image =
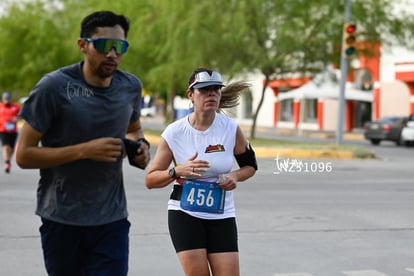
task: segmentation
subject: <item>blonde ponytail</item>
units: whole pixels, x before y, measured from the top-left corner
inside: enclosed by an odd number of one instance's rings
[[[235,107],[240,104],[239,103],[241,93],[244,92],[248,91],[251,86],[252,85],[244,81],[237,81],[232,83],[231,83],[222,88],[221,93],[221,98],[219,106],[219,110],[221,113],[222,109],[230,108]]]

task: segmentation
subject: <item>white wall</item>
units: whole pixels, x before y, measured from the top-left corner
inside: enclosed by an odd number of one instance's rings
[[[385,91],[381,97],[380,116],[403,113],[405,114],[409,112],[409,94],[406,86],[402,83],[396,85],[395,76],[395,63],[402,62],[414,62],[414,52],[400,47],[393,47],[392,50],[385,48],[381,49],[380,77],[381,81],[381,89]],[[273,127],[274,105],[276,99],[271,88],[267,87],[266,89],[264,101],[257,120],[257,127]],[[253,112],[255,112],[260,99],[264,77],[261,73],[255,72],[239,78],[247,81],[252,84],[251,88],[253,100]],[[325,130],[336,130],[337,120],[337,110],[338,106],[337,101],[325,100],[324,109],[324,120],[323,124]],[[236,120],[241,124],[252,125],[252,119],[241,119],[240,109],[239,108]],[[282,123],[278,123],[277,127],[284,127]],[[390,82],[394,84],[390,88]]]
[[[329,131],[334,131],[337,129],[338,119],[338,111],[339,107],[338,100],[328,99],[324,99],[323,110],[323,126],[324,130]]]
[[[272,89],[267,86],[265,93],[263,104],[261,108],[256,122],[257,126],[273,127],[274,107],[275,97]],[[256,112],[260,99],[262,93],[263,85],[264,75],[259,72],[251,73],[244,76],[240,76],[235,80],[243,80],[248,82],[252,85],[251,89],[253,101],[253,113]],[[252,125],[252,119],[246,119],[241,117],[242,115],[239,108],[238,111],[237,118],[234,119],[241,124],[246,125]]]
[[[391,116],[408,116],[410,111],[410,95],[409,90],[405,83],[398,81],[392,81],[394,82],[381,83],[380,92],[380,117]]]
[[[400,47],[394,47],[391,49],[382,49],[381,52],[380,75],[381,82],[390,82],[395,80],[395,73],[396,69],[395,67],[395,63],[404,62],[414,62],[414,52]]]

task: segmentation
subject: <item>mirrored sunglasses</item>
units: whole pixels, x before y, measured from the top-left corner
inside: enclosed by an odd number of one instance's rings
[[[190,83],[189,88],[192,88],[195,84],[209,82],[213,82],[217,85],[222,85],[222,79],[221,74],[215,71],[211,71],[213,72],[210,74],[206,71],[203,71],[196,74],[193,81]]]
[[[93,43],[95,49],[100,52],[105,54],[109,52],[113,49],[115,49],[116,54],[121,55],[125,54],[127,50],[129,45],[127,41],[125,40],[118,39],[104,38],[90,38],[84,37],[83,40]]]

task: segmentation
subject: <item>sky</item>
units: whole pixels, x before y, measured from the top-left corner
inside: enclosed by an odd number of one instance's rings
[[[0,0],[0,15],[1,17],[4,13],[4,9],[11,3],[13,3],[26,2],[31,0]]]

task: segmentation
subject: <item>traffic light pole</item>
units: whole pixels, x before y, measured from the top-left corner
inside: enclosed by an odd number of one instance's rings
[[[348,70],[348,60],[344,54],[344,43],[340,43],[342,44],[341,49],[341,61],[340,67],[341,71],[340,84],[340,88],[338,100],[339,107],[338,110],[338,118],[336,136],[336,144],[342,144],[343,142],[344,117],[345,107],[345,87]],[[345,23],[350,21],[351,9],[351,0],[345,0]]]

